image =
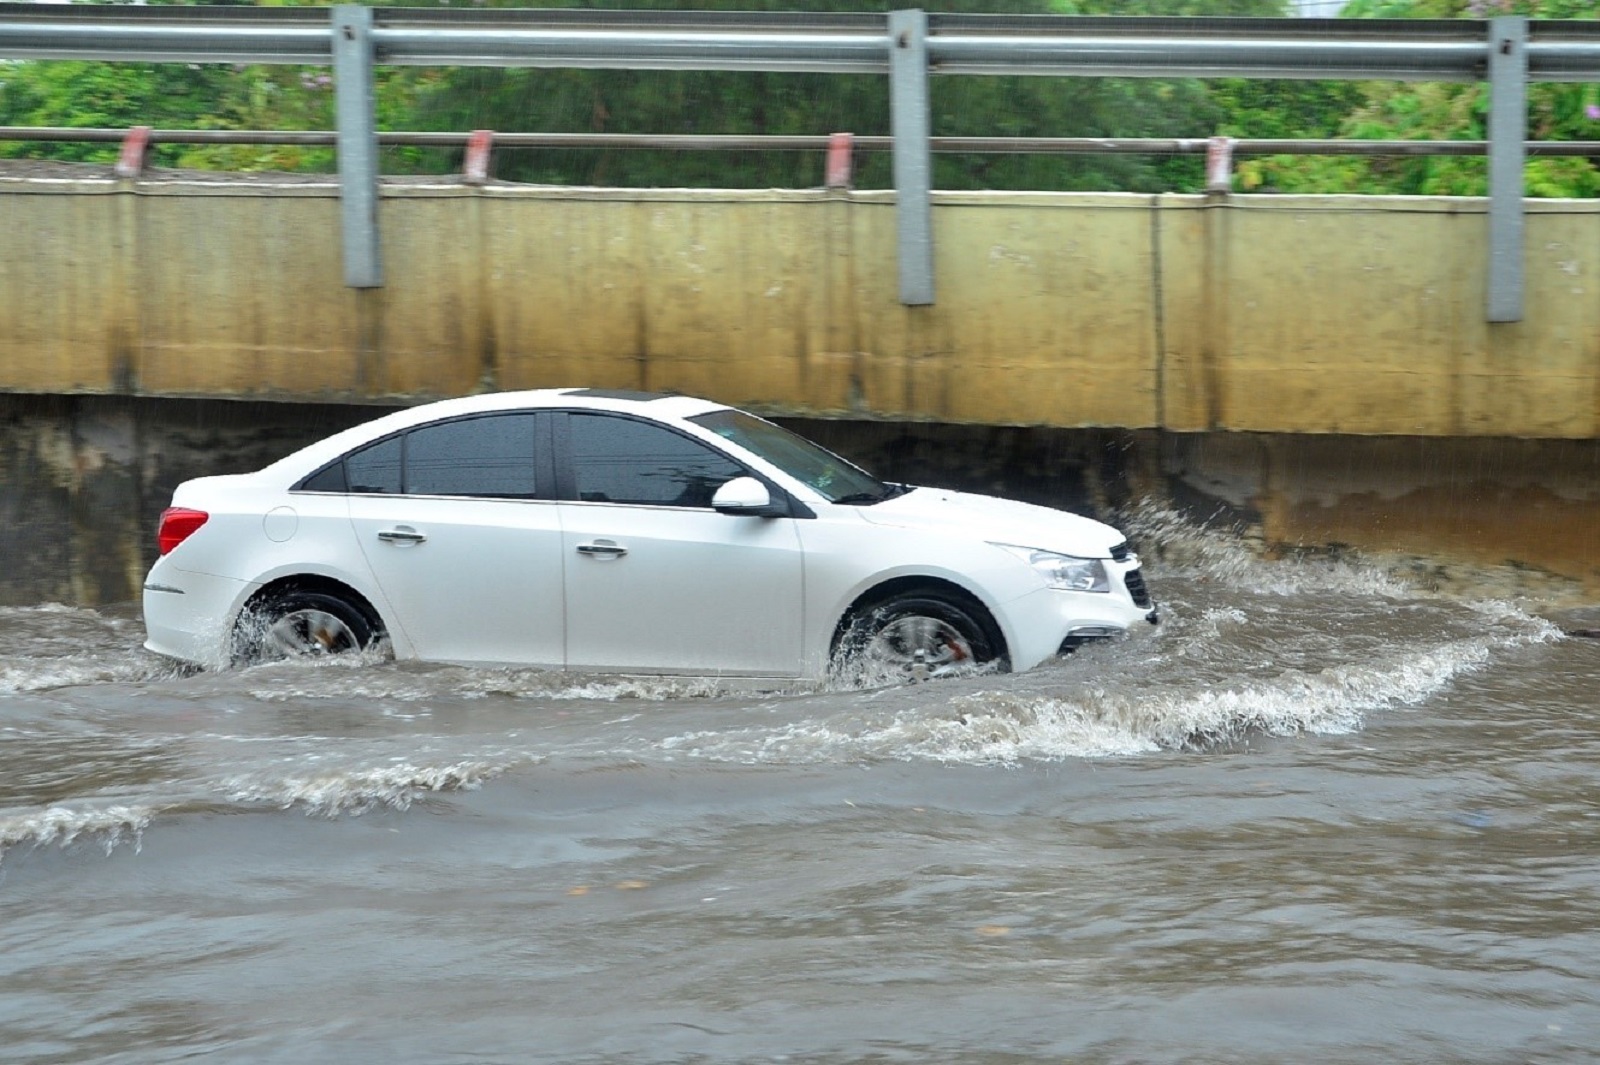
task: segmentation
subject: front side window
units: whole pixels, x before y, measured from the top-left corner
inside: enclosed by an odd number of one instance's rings
[[[745,469],[731,459],[705,445],[660,426],[631,419],[600,414],[572,413],[567,418],[577,499],[584,501],[709,508],[716,489],[731,479],[747,474]]]
[[[774,424],[741,411],[728,409],[697,416],[691,420],[746,449],[811,487],[833,503],[873,503],[900,494],[903,490],[885,483],[816,444]]]

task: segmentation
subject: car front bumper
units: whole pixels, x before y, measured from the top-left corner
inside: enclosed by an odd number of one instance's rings
[[[1114,591],[1106,593],[1066,591],[1042,587],[1008,604],[1005,609],[1012,669],[1018,671],[1030,669],[1084,642],[1121,635],[1134,627],[1159,623],[1159,609],[1147,599],[1141,606],[1129,595]]]

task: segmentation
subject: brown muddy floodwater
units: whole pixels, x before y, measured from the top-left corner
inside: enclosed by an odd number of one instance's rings
[[[685,684],[354,661],[182,676],[142,651],[136,618],[46,605],[0,612],[0,1062],[143,1063],[168,1061],[454,1063],[1592,1062],[1600,1058],[1600,641],[1566,638],[1527,603],[1420,591],[1359,562],[1262,562],[1198,532],[1186,559],[1148,567],[1166,624],[1031,673],[870,690],[732,696]]]

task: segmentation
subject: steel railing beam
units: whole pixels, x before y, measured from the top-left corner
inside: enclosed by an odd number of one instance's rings
[[[928,52],[930,73],[1148,77],[1219,76],[1327,79],[1487,80],[1487,20],[1341,20],[929,15]],[[374,8],[372,36],[376,63],[391,65],[470,65],[884,73],[890,71],[889,40],[882,15],[857,14],[395,9]],[[333,64],[326,8],[93,7],[0,3],[0,58]],[[1526,57],[1531,80],[1600,80],[1600,30],[1581,23],[1551,21],[1531,23]]]
[[[66,59],[325,65],[335,66],[348,285],[381,285],[375,224],[377,143],[371,107],[371,71],[374,64],[403,65],[790,71],[885,74],[889,77],[893,119],[902,302],[932,302],[931,225],[928,214],[930,156],[935,147],[926,118],[929,75],[1000,75],[1489,81],[1491,91],[1490,321],[1521,319],[1522,164],[1525,158],[1526,84],[1530,81],[1600,81],[1600,24],[1576,20],[1340,20],[937,15],[916,11],[858,14],[311,8],[51,5],[0,3],[0,59]]]
[[[495,149],[569,149],[723,151],[827,151],[832,135],[795,135],[540,133],[494,131]],[[1162,155],[1204,154],[1211,138],[929,137],[934,154],[1123,154]],[[1487,156],[1490,142],[1305,139],[1234,139],[1232,149],[1234,156],[1291,155],[1361,156],[1374,157]],[[335,146],[338,132],[334,130],[151,129],[150,144]],[[119,143],[128,136],[128,128],[0,126],[0,141]],[[381,131],[376,135],[381,146],[464,147],[471,141],[469,132],[413,131]],[[1528,157],[1600,157],[1600,141],[1527,141],[1522,146]],[[892,136],[852,135],[852,149],[859,152],[893,151]]]

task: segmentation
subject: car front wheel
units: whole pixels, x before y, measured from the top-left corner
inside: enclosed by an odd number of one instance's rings
[[[867,682],[914,681],[1004,667],[1000,640],[981,608],[949,596],[928,592],[915,592],[890,597],[859,612],[843,634],[835,664],[848,679]]]
[[[319,592],[292,591],[274,596],[247,609],[241,617],[234,637],[234,660],[244,664],[290,658],[313,657],[359,652],[371,644],[374,634],[372,624],[361,611],[337,596]]]

